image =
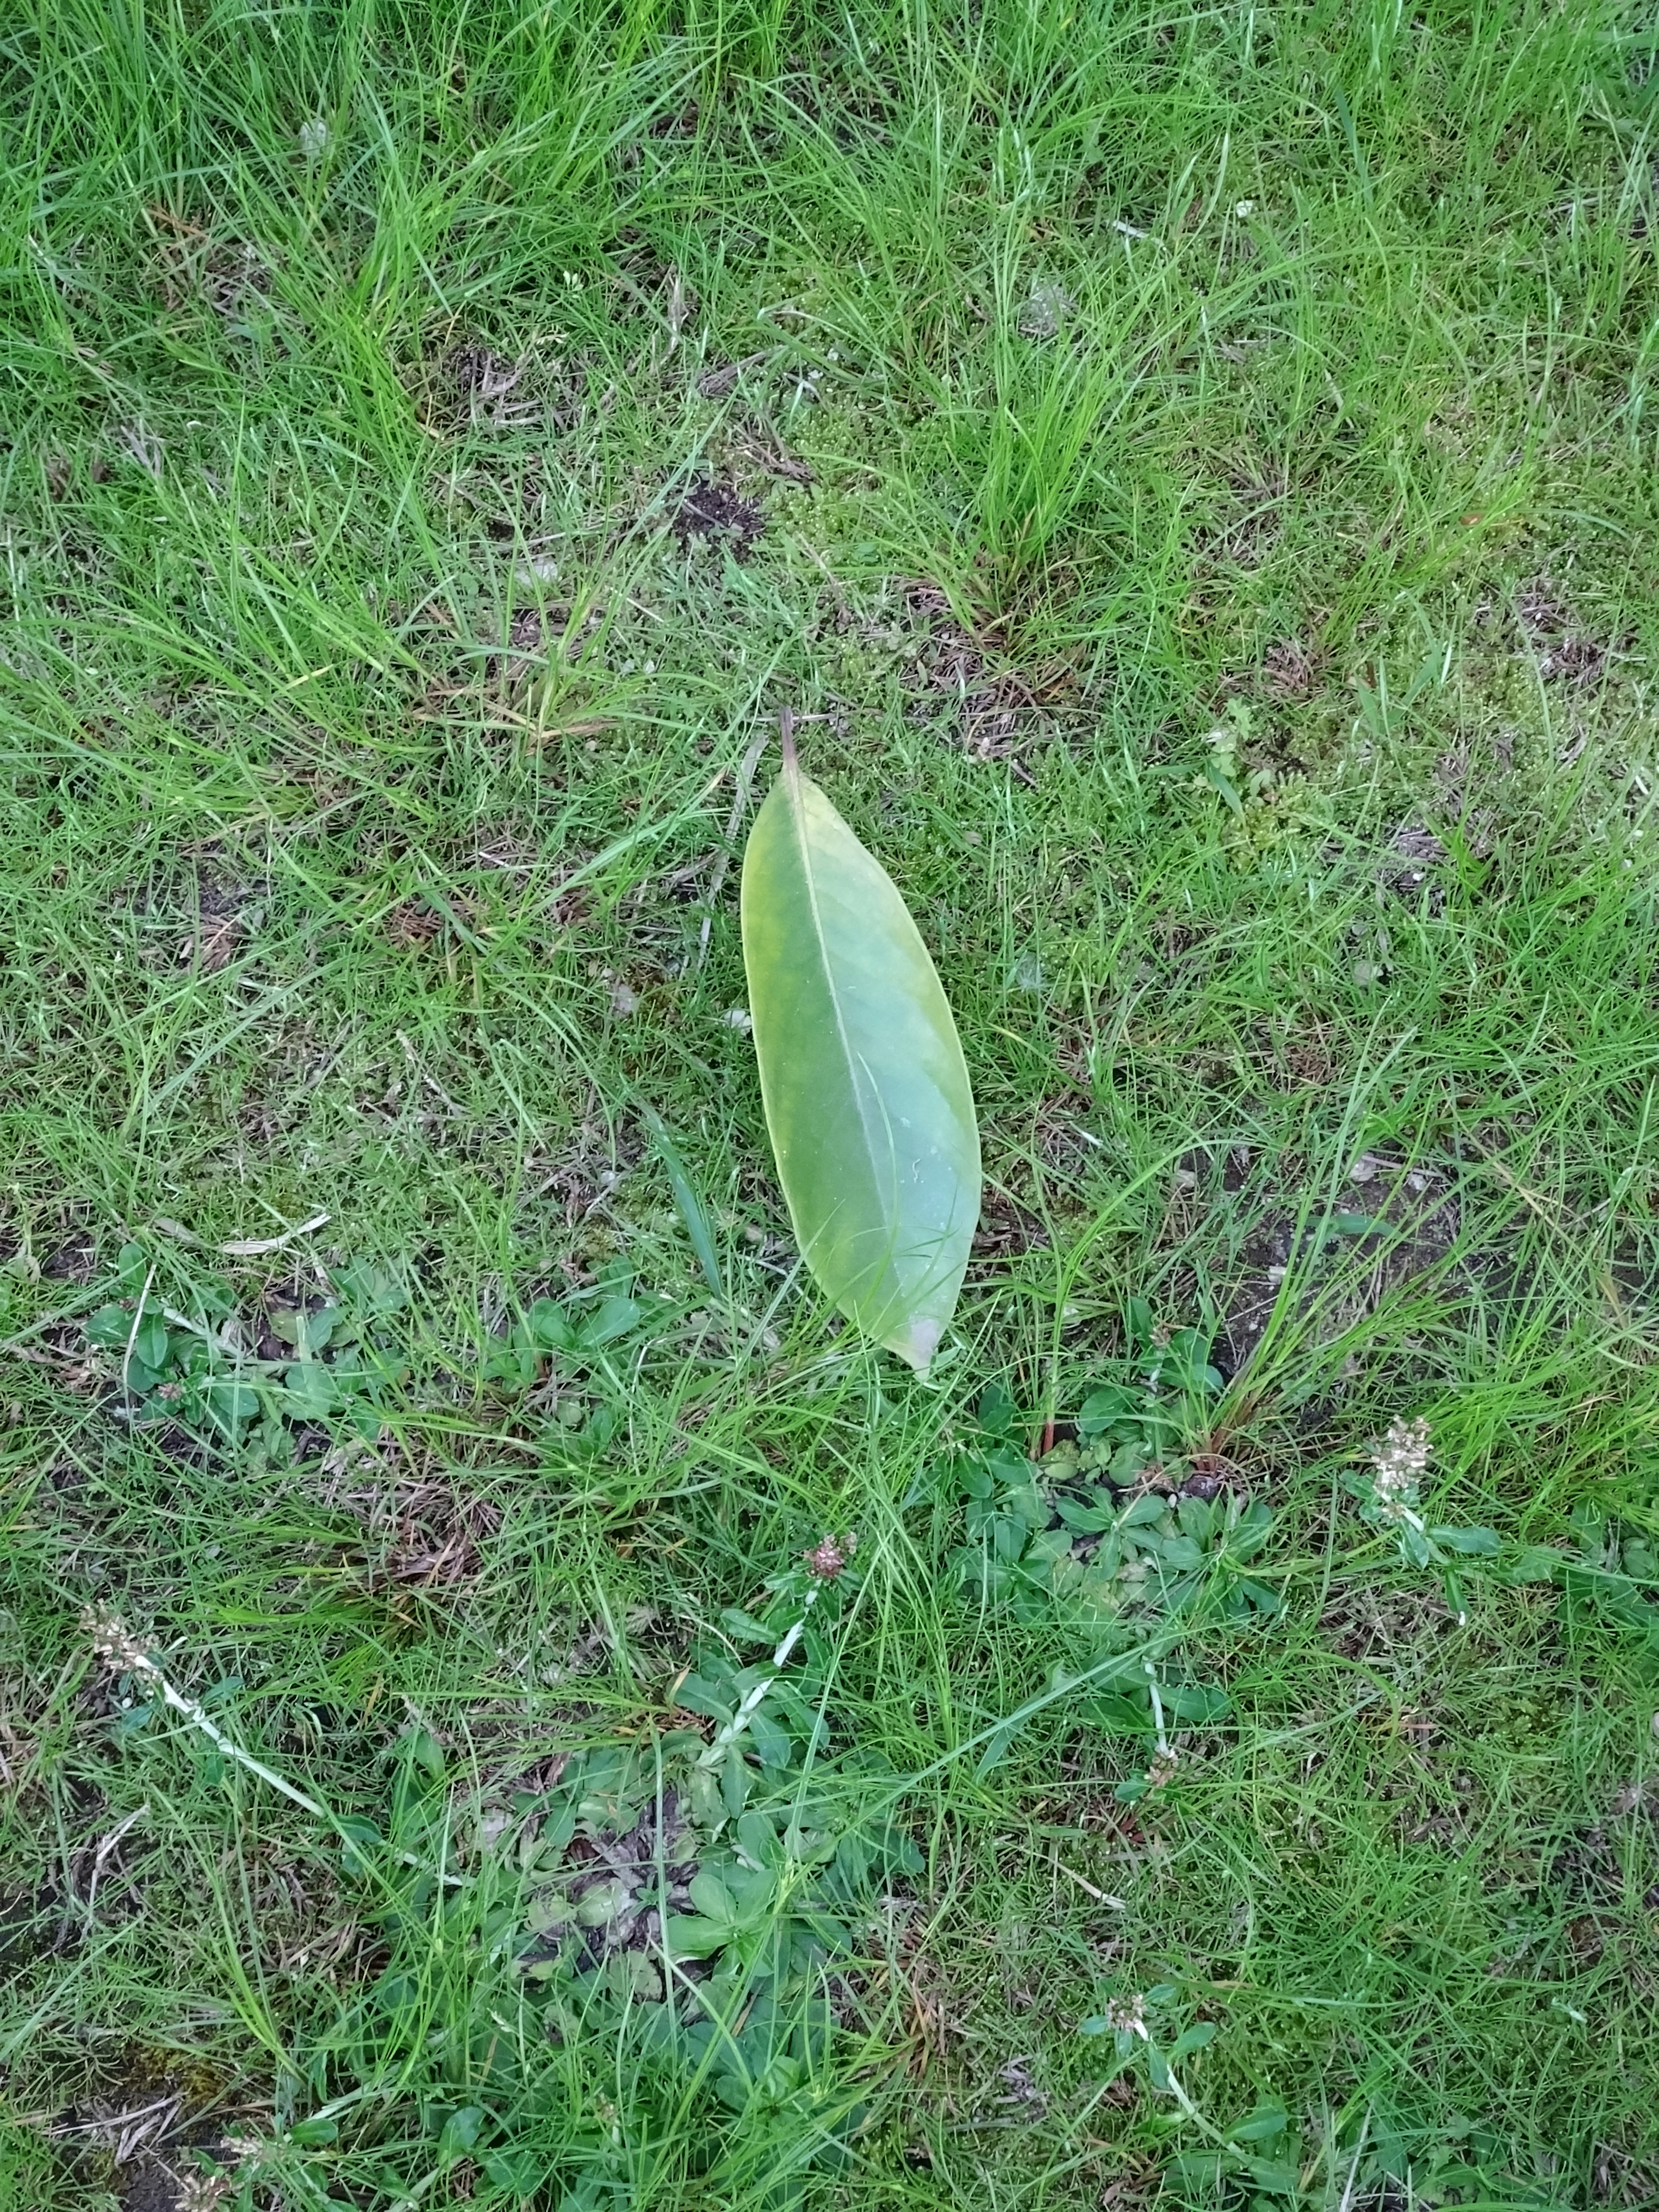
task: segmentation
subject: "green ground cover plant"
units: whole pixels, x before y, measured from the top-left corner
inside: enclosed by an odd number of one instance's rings
[[[1652,2087],[1659,1883],[1654,654],[1659,184],[1652,11],[1613,1],[1190,9],[795,0],[59,5],[0,25],[3,580],[0,820],[0,2206],[84,2212],[363,2207],[713,2208],[1641,2208],[1659,2199]],[[964,1286],[924,1379],[858,1337],[803,1268],[767,1140],[738,927],[740,862],[790,708],[805,769],[902,896],[950,999],[977,1109],[986,1190]]]

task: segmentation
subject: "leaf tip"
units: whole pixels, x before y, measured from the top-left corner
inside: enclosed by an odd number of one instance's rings
[[[888,1348],[911,1367],[920,1378],[925,1380],[942,1333],[941,1324],[933,1318],[919,1316],[909,1321],[887,1341]]]

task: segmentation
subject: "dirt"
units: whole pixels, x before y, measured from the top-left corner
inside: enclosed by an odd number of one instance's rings
[[[145,210],[154,240],[153,250],[158,290],[166,307],[173,311],[198,299],[228,326],[246,322],[250,308],[269,305],[272,274],[266,255],[250,241],[215,238],[207,228],[158,204]]]
[[[483,1560],[479,1545],[495,1534],[501,1522],[501,1509],[489,1501],[463,1493],[447,1483],[436,1480],[367,1492],[368,1527],[383,1536],[384,1548],[368,1574],[371,1588],[391,1583],[426,1589],[454,1585],[476,1577]]]
[[[606,1889],[613,1895],[612,1909],[603,1923],[575,1930],[590,1966],[602,1966],[613,1958],[632,1954],[647,1960],[661,1948],[660,1915],[654,1903],[660,1869],[671,1912],[686,1913],[693,1910],[689,1887],[697,1870],[696,1838],[683,1818],[675,1791],[665,1790],[659,1804],[647,1808],[630,1831],[620,1835],[576,1835],[567,1847],[556,1877],[560,1893],[578,1908],[592,1893]],[[526,1954],[527,1963],[556,1956],[569,1929],[562,1923]]]
[[[196,912],[187,933],[180,941],[178,952],[179,963],[210,974],[222,972],[228,966],[251,932],[254,894],[245,886],[226,882],[204,882],[198,887]]]
[[[1322,657],[1311,652],[1296,638],[1283,638],[1270,644],[1262,656],[1261,686],[1271,698],[1286,704],[1305,702],[1316,689],[1322,670]]]
[[[1020,757],[1063,711],[1079,703],[1079,686],[1071,664],[1054,656],[1029,671],[1015,665],[1005,631],[990,622],[969,629],[955,615],[947,593],[931,582],[917,580],[904,585],[899,632],[904,641],[906,688],[912,693],[911,720],[932,725],[944,719],[951,741],[976,760],[1006,762],[1026,783],[1034,781]]]
[[[549,896],[547,912],[550,919],[561,933],[579,929],[592,918],[595,896],[590,883],[580,881],[556,887]],[[572,854],[570,874],[577,874],[591,855],[577,852]]]
[[[0,1898],[0,1972],[16,1971],[48,1947],[47,1936],[62,1917],[61,1900],[56,1890],[44,1887],[37,1893],[18,1893]]]
[[[1567,1902],[1578,1907],[1613,1911],[1621,1904],[1625,1887],[1625,1869],[1602,1825],[1596,1823],[1582,1829],[1570,1844],[1559,1852],[1547,1869],[1548,1886],[1560,1892]]]
[[[1046,1174],[1058,1179],[1060,1191],[1073,1200],[1098,1165],[1102,1150],[1079,1125],[1081,1113],[1087,1110],[1086,1103],[1080,1107],[1077,1093],[1066,1093],[1042,1102],[1035,1116],[1032,1134],[1033,1152]]]
[[[610,1133],[597,1116],[574,1131],[557,1157],[540,1151],[526,1153],[520,1170],[519,1204],[527,1211],[536,1201],[553,1201],[567,1235],[607,1206],[623,1181],[644,1154],[644,1140],[637,1129],[624,1121]],[[527,1304],[538,1295],[562,1296],[568,1284],[524,1285],[522,1294]],[[568,1264],[565,1269],[573,1282],[587,1279],[585,1268]]]
[[[59,2116],[56,2124],[64,2163],[85,2186],[111,2191],[121,2212],[192,2212],[225,2199],[228,2192],[210,2181],[192,2152],[204,2151],[215,2160],[225,2158],[224,2079],[207,2063],[132,2045],[124,2055],[114,2075],[102,2076]]]
[[[89,1231],[75,1232],[41,1261],[41,1273],[47,1279],[82,1286],[89,1283],[96,1272],[97,1253],[95,1242]]]
[[[1611,657],[1610,646],[1589,635],[1547,575],[1540,575],[1521,588],[1516,598],[1516,611],[1525,641],[1536,655],[1540,675],[1546,680],[1562,678],[1577,685],[1589,685],[1602,676]]]
[[[161,866],[148,884],[131,886],[118,905],[140,918],[146,940],[141,956],[150,967],[183,969],[205,974],[222,973],[253,939],[259,927],[267,884],[244,880],[234,872],[234,862],[216,848],[198,848],[176,854]]]
[[[146,2157],[135,2166],[124,2185],[119,2200],[122,2212],[180,2212],[182,2199],[179,2180],[167,2166],[156,2159]]]
[[[1390,842],[1389,857],[1379,873],[1385,886],[1401,898],[1413,899],[1429,884],[1431,908],[1437,914],[1444,901],[1439,884],[1431,883],[1431,872],[1444,865],[1451,856],[1440,837],[1419,824],[1406,824],[1397,830]]]
[[[1498,811],[1487,800],[1495,785],[1510,775],[1513,767],[1514,734],[1500,729],[1483,738],[1483,757],[1468,740],[1437,757],[1434,771],[1434,793],[1449,817],[1456,822],[1459,835],[1470,854],[1483,860],[1491,854],[1497,836]]]
[[[521,393],[527,365],[498,355],[479,343],[463,343],[451,347],[435,363],[428,380],[428,405],[434,416],[446,416],[453,426],[483,422],[498,428],[521,423],[539,413],[538,403]]]
[[[723,397],[738,388],[746,374],[761,367],[771,358],[769,353],[763,350],[752,353],[738,360],[716,364],[703,372],[697,379],[697,390],[701,397],[710,398]]]
[[[695,136],[698,126],[700,113],[699,102],[690,98],[678,110],[663,112],[653,118],[648,127],[648,135],[654,139],[688,138]]]
[[[541,858],[541,842],[530,826],[507,820],[475,825],[471,834],[471,862],[477,868],[499,876],[527,877],[533,872]]]
[[[1372,1663],[1391,1660],[1400,1650],[1415,1652],[1422,1642],[1425,1623],[1447,1625],[1452,1618],[1437,1593],[1406,1589],[1377,1592],[1357,1584],[1334,1599],[1321,1617],[1320,1626],[1333,1649],[1348,1659]],[[1425,1740],[1433,1733],[1433,1723],[1426,1716],[1407,1714],[1400,1724],[1402,1734]]]
[[[1194,596],[1201,606],[1215,597],[1217,587],[1231,571],[1253,572],[1261,567],[1275,549],[1281,535],[1288,488],[1287,473],[1273,464],[1241,460],[1227,472],[1229,499],[1218,501],[1215,514],[1194,530],[1192,556]]]
[[[549,624],[542,611],[534,605],[518,609],[511,618],[508,627],[508,645],[515,655],[538,654],[544,651],[549,633]]]
[[[982,1193],[979,1226],[972,1243],[969,1280],[983,1280],[989,1270],[1049,1243],[1049,1235],[1041,1220],[1004,1191],[988,1182]]]
[[[570,663],[580,662],[605,623],[605,610],[602,605],[589,607],[573,629],[573,609],[568,603],[550,603],[544,609],[532,603],[517,607],[508,619],[506,653],[489,653],[483,662],[486,684],[503,686],[509,697],[520,693],[528,682],[548,667],[556,653]]]
[[[1320,1316],[1320,1334],[1327,1340],[1338,1336],[1407,1285],[1443,1267],[1455,1243],[1461,1218],[1447,1173],[1437,1166],[1367,1152],[1354,1162],[1332,1210],[1336,1220],[1320,1238],[1325,1194],[1310,1191],[1300,1228],[1287,1191],[1279,1194],[1266,1186],[1270,1205],[1257,1216],[1236,1257],[1218,1254],[1211,1264],[1214,1279],[1230,1284],[1212,1358],[1229,1381],[1247,1368],[1267,1328],[1291,1270],[1301,1279],[1293,1297],[1299,1317]],[[1241,1196],[1255,1176],[1253,1154],[1243,1146],[1231,1148],[1221,1164],[1219,1196]],[[1201,1153],[1191,1153],[1177,1170],[1178,1188],[1203,1196],[1205,1183],[1216,1182],[1215,1164]]]
[[[729,484],[705,477],[692,480],[672,517],[672,526],[684,548],[697,540],[708,540],[728,546],[737,558],[743,559],[767,532],[767,520],[763,509]]]
[[[446,926],[443,915],[422,896],[415,896],[398,902],[384,917],[382,927],[390,944],[402,951],[418,951],[431,945]]]
[[[815,473],[810,465],[792,452],[769,422],[757,416],[744,422],[728,424],[724,442],[726,449],[749,465],[784,481],[805,485],[815,482]]]

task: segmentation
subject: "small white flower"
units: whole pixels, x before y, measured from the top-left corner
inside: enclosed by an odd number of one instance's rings
[[[1247,219],[1254,213],[1255,204],[1253,199],[1242,199],[1235,204],[1234,214],[1237,218]]]
[[[1420,1418],[1409,1423],[1397,1418],[1371,1454],[1373,1490],[1378,1510],[1389,1520],[1401,1520],[1413,1513],[1418,1504],[1420,1481],[1426,1470],[1431,1450],[1427,1419]]]
[[[297,136],[300,150],[308,163],[315,163],[327,152],[332,142],[333,134],[325,118],[318,114],[301,125]]]
[[[751,1016],[747,1010],[740,1007],[735,1007],[727,1011],[722,1018],[725,1025],[743,1035],[748,1035],[752,1032],[753,1024]]]
[[[154,1662],[144,1644],[129,1633],[118,1615],[100,1613],[91,1607],[83,1610],[81,1619],[82,1631],[91,1641],[94,1652],[112,1674],[154,1671]]]
[[[1076,312],[1076,304],[1062,285],[1048,280],[1033,283],[1029,301],[1018,323],[1022,333],[1034,338],[1047,338],[1054,336]]]
[[[198,2173],[181,2178],[176,2199],[178,2212],[213,2212],[228,2194],[233,2185],[228,2177],[217,2174],[210,2175]]]

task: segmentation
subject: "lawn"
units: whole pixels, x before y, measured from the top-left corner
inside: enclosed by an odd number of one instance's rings
[[[269,7],[54,0],[4,26],[0,897],[0,2205],[7,2212],[483,2206],[586,2212],[1650,2207],[1659,2203],[1659,844],[1653,674],[1659,647],[1659,40],[1635,0],[1174,7],[864,0],[361,0]],[[762,1115],[737,915],[740,857],[792,710],[805,763],[904,894],[954,1006],[981,1119],[985,1203],[957,1318],[924,1382],[841,1324],[799,1262]]]

